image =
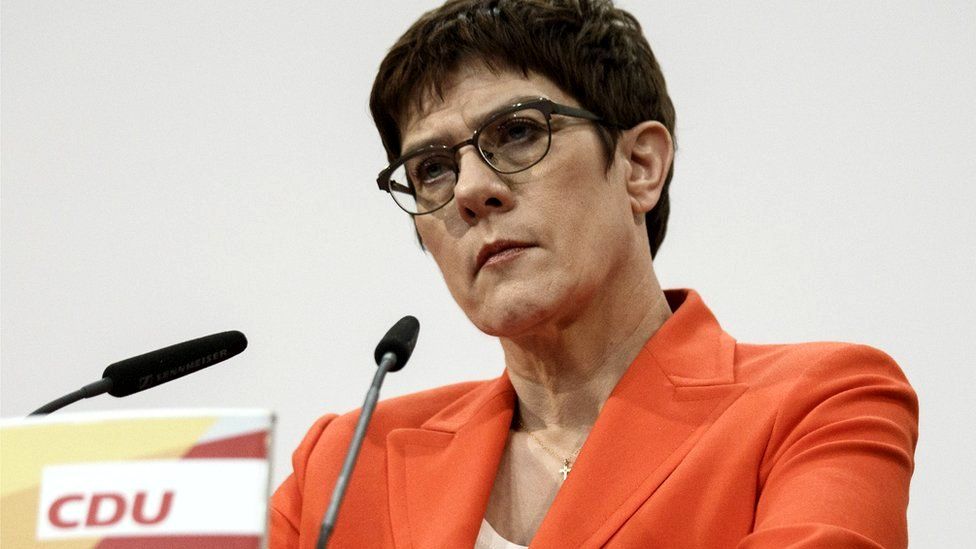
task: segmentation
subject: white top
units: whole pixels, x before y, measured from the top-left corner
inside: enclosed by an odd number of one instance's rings
[[[511,542],[499,535],[487,521],[483,519],[474,547],[474,549],[527,549],[527,546],[519,545]]]

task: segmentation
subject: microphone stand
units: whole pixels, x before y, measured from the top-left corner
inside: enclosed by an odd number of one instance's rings
[[[321,526],[316,549],[325,549],[336,523],[338,512],[365,436],[368,425],[378,400],[381,385],[385,376],[397,364],[397,355],[392,352],[385,352],[379,364],[361,410],[346,457],[337,479],[326,514]]]

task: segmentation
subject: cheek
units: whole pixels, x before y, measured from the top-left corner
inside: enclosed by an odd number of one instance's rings
[[[462,297],[460,290],[464,285],[466,273],[464,261],[459,252],[460,248],[457,241],[451,237],[444,219],[431,216],[426,216],[416,219],[416,228],[427,250],[437,264],[448,287],[454,298],[459,301]]]
[[[625,184],[615,173],[613,169],[606,171],[602,150],[594,146],[588,149],[601,154],[560,155],[542,172],[534,176],[535,180],[548,183],[525,188],[532,194],[532,202],[541,205],[546,224],[562,234],[571,236],[565,244],[576,246],[585,244],[601,235],[607,238],[618,237],[617,230],[631,220]]]
[[[433,230],[433,223],[429,216],[421,216],[413,218],[414,223],[414,227],[421,240],[425,249],[429,251],[439,245],[435,234]]]
[[[624,255],[632,238],[634,223],[625,183],[613,167],[608,173],[605,168],[605,159],[601,153],[597,158],[565,158],[561,169],[550,174],[550,180],[555,184],[542,195],[535,197],[545,205],[547,222],[562,272],[577,285],[588,285],[588,280],[606,275],[616,264],[615,258]]]
[[[434,259],[443,271],[445,264],[451,264],[445,254],[450,250],[450,246],[447,240],[443,221],[431,216],[423,216],[415,219],[415,225],[418,233],[427,251]]]

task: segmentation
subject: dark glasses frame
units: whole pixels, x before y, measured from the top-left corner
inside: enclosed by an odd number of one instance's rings
[[[440,145],[430,145],[411,151],[395,160],[378,174],[376,181],[379,189],[390,194],[397,206],[412,216],[433,213],[448,204],[454,197],[453,193],[443,204],[424,212],[410,212],[393,195],[394,191],[414,195],[412,188],[390,180],[391,175],[401,166],[413,158],[435,152],[448,153],[455,158],[454,166],[455,186],[459,176],[459,163],[456,158],[459,150],[468,145],[472,145],[478,153],[479,158],[490,168],[497,173],[506,175],[528,170],[543,160],[550,150],[552,137],[551,118],[553,114],[589,120],[597,123],[606,124],[598,115],[584,109],[556,103],[546,98],[539,98],[514,104],[493,114],[474,132],[471,137],[452,146]],[[486,153],[479,145],[479,139],[484,129],[510,114],[527,109],[537,110],[545,116],[548,134],[548,140],[545,151],[539,158],[528,165],[511,171],[504,171],[495,167]]]

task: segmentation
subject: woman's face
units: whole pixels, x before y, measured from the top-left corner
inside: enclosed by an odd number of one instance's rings
[[[615,272],[634,252],[633,240],[645,229],[636,220],[625,181],[626,162],[618,158],[607,172],[605,147],[593,122],[554,115],[551,148],[543,160],[528,170],[507,176],[493,172],[479,157],[477,151],[468,145],[459,151],[459,174],[453,201],[434,213],[415,217],[418,233],[437,263],[454,298],[474,324],[487,334],[512,338],[563,325],[592,306],[602,290],[613,286]],[[410,150],[423,143],[454,144],[469,138],[485,115],[527,98],[546,97],[557,103],[580,106],[547,78],[506,71],[494,73],[479,64],[464,66],[444,88],[443,100],[430,96],[422,112],[411,115],[403,130],[403,151]]]

